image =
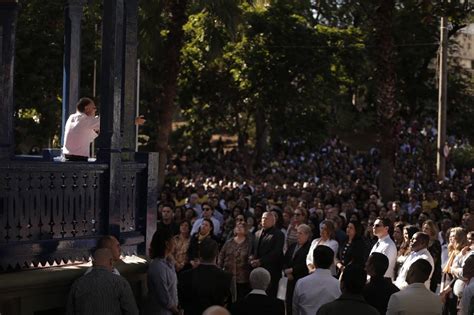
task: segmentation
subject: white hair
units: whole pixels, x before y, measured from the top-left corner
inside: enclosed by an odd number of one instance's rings
[[[250,284],[252,288],[252,289],[256,289],[265,290],[267,289],[269,285],[271,280],[271,275],[265,268],[259,267],[255,269],[250,273]]]

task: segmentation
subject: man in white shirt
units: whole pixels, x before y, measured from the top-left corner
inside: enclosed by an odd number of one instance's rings
[[[325,304],[333,301],[341,295],[339,281],[333,277],[329,269],[334,259],[334,253],[332,249],[327,246],[319,245],[314,250],[313,255],[314,259],[315,271],[309,275],[299,280],[296,284],[293,297],[293,315],[312,315],[316,314],[320,307]]]
[[[220,223],[213,215],[214,210],[213,209],[209,203],[206,202],[202,204],[202,217],[196,220],[194,223],[190,234],[193,235],[198,232],[201,225],[204,219],[208,219],[212,221],[213,225],[214,236],[218,236],[220,233]]]
[[[394,278],[394,269],[396,264],[397,254],[397,249],[395,244],[391,238],[390,239],[389,230],[391,223],[389,219],[385,218],[377,218],[373,226],[373,234],[378,237],[378,241],[373,247],[370,253],[376,252],[384,254],[389,260],[389,266],[384,276],[389,277],[393,280]]]
[[[429,278],[429,277],[432,272],[432,268],[429,262],[424,259],[418,259],[413,263],[408,271],[406,278],[408,285],[404,289],[399,292],[392,294],[389,301],[386,315],[418,314],[429,315],[442,315],[442,305],[441,298],[426,288],[424,284]]]
[[[72,161],[87,161],[90,155],[90,144],[98,135],[100,127],[100,120],[99,116],[96,116],[96,106],[93,100],[89,98],[81,98],[76,105],[77,112],[71,115],[70,115],[66,123],[64,133],[64,144],[62,150],[66,159]],[[145,121],[144,116],[135,117],[135,124],[142,125]]]
[[[458,314],[463,315],[473,314],[474,312],[474,255],[470,255],[466,260],[463,267],[463,275],[467,281],[467,284],[463,291],[462,297],[460,303],[460,310]]]
[[[434,271],[434,261],[431,255],[427,249],[429,242],[429,236],[422,232],[418,232],[413,235],[410,244],[411,252],[404,262],[394,283],[399,289],[402,289],[408,285],[406,281],[407,274],[412,264],[416,261],[420,259],[424,259],[428,261]],[[430,285],[431,273],[428,279],[425,283],[426,288],[429,289]]]

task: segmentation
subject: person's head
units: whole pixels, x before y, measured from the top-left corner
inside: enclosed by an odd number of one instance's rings
[[[362,224],[358,221],[350,221],[347,226],[346,229],[346,233],[349,239],[351,240],[358,237],[361,237],[363,233],[363,228]]]
[[[462,227],[466,229],[467,231],[471,231],[474,230],[474,222],[472,214],[468,212],[469,213],[464,213],[462,217],[461,222]]]
[[[449,245],[447,245],[453,249],[460,250],[467,244],[467,235],[465,230],[461,227],[455,227],[450,229],[449,238]]]
[[[404,242],[409,243],[415,233],[416,233],[420,230],[414,225],[408,225],[404,227],[403,232]]]
[[[215,305],[207,308],[202,314],[203,315],[231,315],[229,311],[225,308],[221,306],[217,305]]]
[[[389,261],[386,255],[377,252],[373,252],[369,257],[366,263],[366,268],[367,274],[371,276],[372,277],[383,277],[389,265]]]
[[[403,232],[404,225],[403,222],[399,222],[394,225],[394,231],[393,235],[394,241],[398,244],[402,243],[404,239]]]
[[[438,235],[438,228],[434,221],[430,220],[426,220],[423,224],[422,229],[423,232],[429,235],[432,240],[436,239]]]
[[[208,239],[203,240],[200,245],[199,258],[200,258],[202,262],[209,263],[214,263],[218,254],[218,246],[217,242],[212,239],[206,238]]]
[[[474,255],[470,255],[465,261],[463,268],[463,277],[469,280],[474,277]]]
[[[112,271],[113,267],[113,263],[114,261],[112,253],[110,249],[108,248],[99,248],[94,251],[93,258],[93,266],[96,267],[103,267],[110,271]]]
[[[365,286],[367,275],[366,271],[360,266],[356,264],[349,264],[344,270],[341,279],[340,287],[341,285],[341,291],[345,293],[356,294],[361,294]]]
[[[245,223],[246,221],[245,216],[242,214],[240,214],[236,216],[235,219],[236,224],[241,223]]]
[[[212,234],[214,226],[213,225],[213,221],[207,218],[203,218],[200,228],[199,227],[199,232],[201,235]]]
[[[474,231],[471,231],[467,233],[467,237],[468,245],[472,247],[471,248],[473,247],[474,243]]]
[[[165,258],[168,254],[172,252],[174,244],[172,231],[168,228],[162,228],[157,230],[154,234],[150,243],[149,254],[150,258],[154,259],[155,258]]]
[[[427,260],[423,259],[419,259],[412,263],[407,273],[406,280],[408,284],[417,283],[423,283],[428,280],[431,273],[432,268],[430,263]]]
[[[300,224],[297,229],[297,241],[300,246],[305,244],[308,240],[310,240],[312,236],[312,232],[310,226],[309,226],[305,224]]]
[[[164,204],[161,209],[161,215],[163,222],[171,222],[173,219],[174,215],[173,208],[172,206],[168,204]]]
[[[96,112],[96,106],[93,100],[89,98],[85,97],[80,99],[79,100],[76,104],[76,107],[77,111],[85,114],[88,116],[95,116]]]
[[[266,290],[267,289],[269,285],[271,280],[271,276],[269,272],[265,268],[259,267],[254,269],[253,269],[250,274],[249,279],[250,285],[252,289],[262,290]]]
[[[180,234],[184,235],[189,236],[189,235],[191,228],[189,221],[182,221],[180,224]]]
[[[96,248],[98,249],[102,248],[106,248],[109,249],[115,262],[120,261],[121,249],[120,243],[117,239],[117,238],[111,235],[107,235],[102,237],[98,240],[98,242]]]
[[[325,240],[330,239],[334,239],[335,237],[335,226],[332,220],[324,220],[320,225],[320,232],[321,238]]]
[[[391,226],[391,222],[389,219],[385,218],[380,218],[380,217],[375,220],[373,227],[373,234],[379,238],[379,239],[389,235],[390,228]]]
[[[248,230],[245,222],[237,222],[234,229],[234,235],[239,236],[246,236],[248,232]]]
[[[197,204],[199,199],[199,195],[196,193],[192,193],[189,198],[189,204],[193,206]]]
[[[210,204],[206,202],[202,204],[202,217],[208,219],[210,219],[213,215],[213,209]]]
[[[319,245],[314,249],[313,254],[313,258],[314,264],[317,269],[329,269],[334,260],[334,252],[330,247],[323,245]]]
[[[293,217],[294,223],[298,225],[306,221],[304,209],[300,207],[297,208],[296,208],[293,214]]]
[[[264,229],[268,229],[274,226],[276,221],[275,217],[273,213],[269,211],[262,213],[262,218],[261,223],[262,221],[262,226]]]
[[[411,239],[410,244],[410,249],[415,252],[417,252],[428,247],[429,242],[430,238],[429,238],[428,234],[421,232],[416,232]]]

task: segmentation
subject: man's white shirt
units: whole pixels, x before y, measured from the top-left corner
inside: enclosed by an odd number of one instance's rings
[[[89,116],[78,111],[74,114],[70,115],[65,125],[64,138],[63,154],[82,156],[89,157],[90,155],[90,144],[98,135],[96,131],[100,128],[100,118],[97,116]]]
[[[388,257],[389,262],[389,266],[385,274],[385,277],[390,277],[393,281],[394,277],[394,269],[396,264],[397,256],[397,249],[395,244],[388,234],[384,237],[380,238],[377,242],[372,248],[370,254],[374,252],[381,253]]]
[[[409,285],[406,281],[406,277],[409,269],[414,262],[420,259],[424,259],[428,261],[432,268],[429,279],[424,283],[426,288],[430,290],[430,280],[433,273],[434,267],[434,261],[431,255],[428,250],[425,248],[416,252],[412,251],[408,256],[400,269],[399,273],[394,283],[400,290]]]

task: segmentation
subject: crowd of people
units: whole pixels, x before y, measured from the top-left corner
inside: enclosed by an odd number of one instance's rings
[[[380,154],[375,148],[366,153],[353,152],[337,138],[331,139],[313,151],[304,150],[301,143],[288,144],[279,152],[265,158],[257,170],[248,171],[247,155],[236,150],[225,153],[221,145],[195,156],[189,153],[177,155],[168,166],[168,182],[161,194],[158,206],[159,220],[151,245],[148,278],[149,297],[143,308],[145,314],[210,314],[286,314],[290,315],[345,314],[357,310],[356,314],[473,314],[474,305],[471,301],[474,291],[474,227],[474,176],[471,169],[456,168],[451,160],[450,149],[465,143],[452,138],[446,145],[447,173],[446,179],[438,182],[435,170],[435,145],[436,131],[430,119],[421,122],[399,122],[394,136],[398,147],[395,163],[395,195],[393,200],[383,202],[378,190]]]

